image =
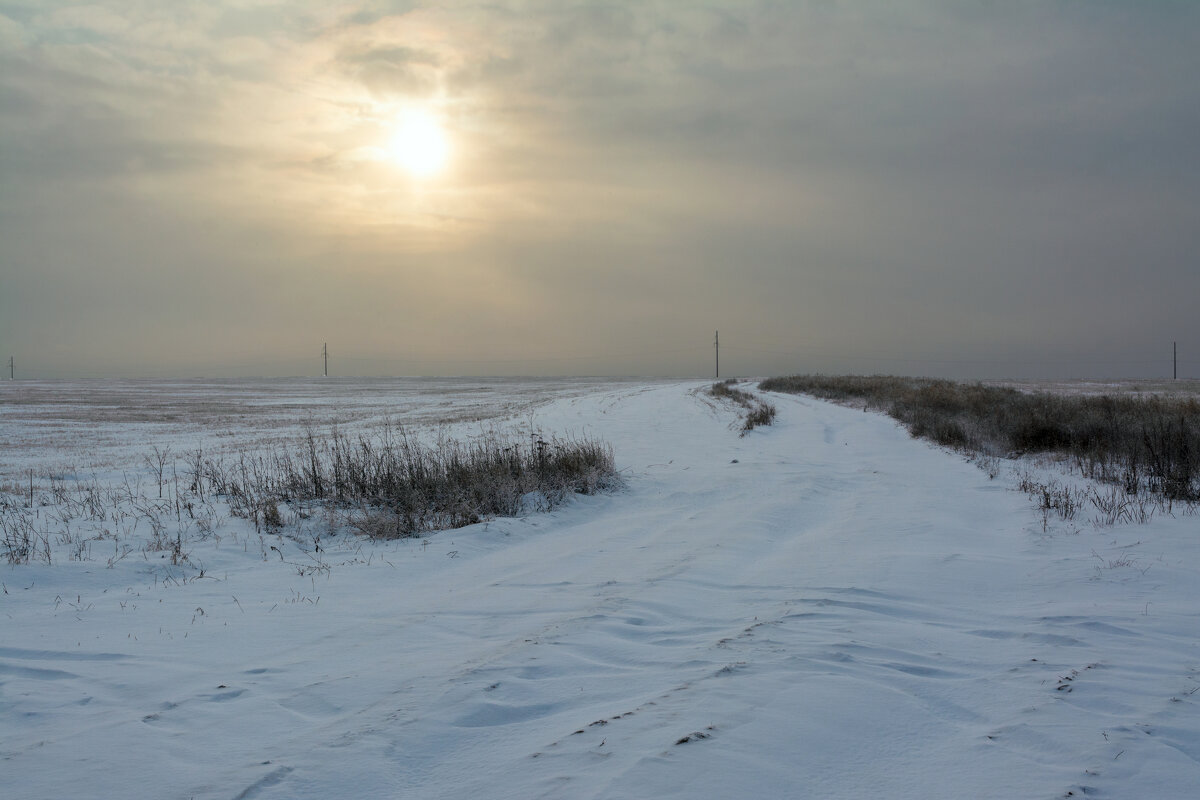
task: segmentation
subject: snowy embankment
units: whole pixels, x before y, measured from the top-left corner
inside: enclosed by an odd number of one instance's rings
[[[620,495],[581,498],[553,513],[495,521],[420,539],[372,545],[345,537],[307,555],[285,538],[264,558],[252,530],[231,521],[195,553],[207,565],[204,579],[128,557],[107,570],[103,561],[3,568],[0,610],[0,795],[7,797],[240,798],[823,797],[1186,797],[1200,785],[1200,525],[1195,517],[1156,519],[1149,525],[1043,532],[1041,518],[1005,476],[994,480],[961,458],[913,440],[888,418],[787,395],[770,396],[779,413],[774,426],[738,438],[732,410],[714,405],[695,385],[655,385],[560,398],[535,412],[546,431],[581,430],[611,443],[629,484]]]

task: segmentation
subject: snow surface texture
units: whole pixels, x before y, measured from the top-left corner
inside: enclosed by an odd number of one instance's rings
[[[599,386],[557,394],[536,410],[536,424],[548,432],[580,431],[611,441],[629,486],[621,494],[580,498],[552,513],[493,521],[416,540],[371,544],[348,536],[324,543],[327,570],[302,574],[299,544],[282,536],[265,562],[252,527],[231,519],[195,553],[206,564],[206,578],[130,556],[108,569],[102,560],[0,569],[0,796],[7,798],[538,798],[917,798],[1192,797],[1200,783],[1200,527],[1195,516],[1155,519],[1150,525],[1042,531],[1042,519],[1005,476],[994,480],[957,456],[912,439],[890,419],[804,398],[774,394],[776,424],[739,438],[733,410],[704,397],[702,383]]]

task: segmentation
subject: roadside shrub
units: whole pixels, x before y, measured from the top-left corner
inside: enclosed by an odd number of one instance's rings
[[[756,403],[754,408],[746,415],[743,426],[743,433],[759,426],[764,426],[772,424],[777,413],[776,406],[761,401]]]

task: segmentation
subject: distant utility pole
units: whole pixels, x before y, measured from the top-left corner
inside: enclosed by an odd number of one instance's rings
[[[719,380],[719,331],[715,331],[714,345],[715,351],[715,371],[714,378]]]
[[[328,360],[327,343],[324,343],[323,346],[324,368],[324,377],[328,377]]]
[[[1177,380],[1177,342],[1173,342],[1173,380]]]
[[[10,380],[14,380],[14,357],[10,356]]]

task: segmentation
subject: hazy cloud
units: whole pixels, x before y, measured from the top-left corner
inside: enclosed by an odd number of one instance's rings
[[[972,375],[1161,375],[1173,339],[1185,355],[1200,351],[1196,221],[1200,216],[1200,83],[1200,7],[1186,3],[786,2],[362,3],[33,3],[0,1],[0,346],[41,374],[123,373],[294,372],[327,340],[362,372],[594,372],[691,374],[708,369],[712,329],[721,328],[732,371],[875,370]],[[412,104],[427,104],[443,117],[453,148],[448,171],[422,184],[382,158],[396,115]]]
[[[393,96],[428,96],[440,87],[439,59],[436,54],[409,47],[390,45],[381,46],[347,47],[337,54],[336,60],[341,69],[352,79],[360,82],[376,96],[387,98]]]

